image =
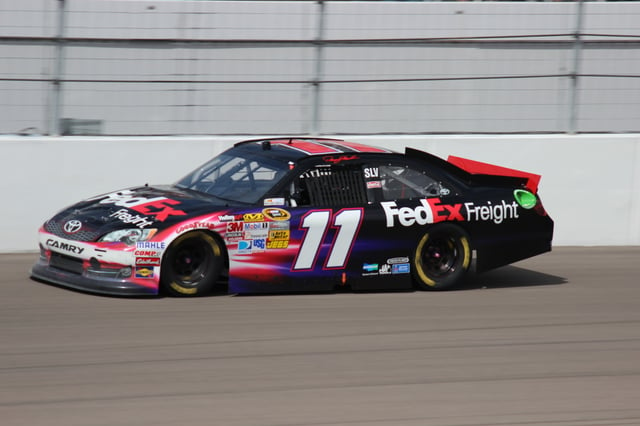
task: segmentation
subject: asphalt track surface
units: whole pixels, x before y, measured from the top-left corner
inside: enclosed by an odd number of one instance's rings
[[[232,425],[513,426],[602,426],[640,425],[640,247],[596,248],[563,248],[489,273],[469,277],[461,290],[445,292],[352,293],[251,296],[219,295],[195,299],[153,298],[138,299],[95,296],[32,281],[27,276],[35,254],[0,255],[0,422],[3,426]]]

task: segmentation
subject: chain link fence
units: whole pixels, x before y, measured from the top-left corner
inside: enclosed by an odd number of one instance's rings
[[[524,2],[278,1],[248,1],[0,0],[0,133],[17,134],[195,135],[200,134],[363,134],[640,132],[640,2]]]

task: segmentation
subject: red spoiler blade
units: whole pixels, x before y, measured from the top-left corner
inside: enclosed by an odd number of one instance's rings
[[[536,195],[541,177],[540,175],[490,164],[454,156],[449,156],[447,160],[449,162],[472,174],[480,174],[526,178],[527,180],[526,188]]]

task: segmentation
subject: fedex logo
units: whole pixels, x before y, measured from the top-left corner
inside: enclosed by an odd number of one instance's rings
[[[100,204],[113,204],[117,206],[125,207],[146,216],[154,216],[159,221],[165,221],[170,215],[187,215],[184,211],[175,209],[170,206],[180,204],[179,201],[174,200],[163,197],[148,198],[136,196],[135,192],[130,190],[123,190],[121,191],[109,194],[106,198],[100,201]]]
[[[420,199],[420,206],[412,207],[398,207],[396,203],[392,201],[380,203],[385,213],[387,227],[393,227],[397,218],[398,223],[403,226],[422,225],[436,223],[444,221],[466,221],[461,212],[462,204],[441,204],[440,198],[433,198],[429,199]]]

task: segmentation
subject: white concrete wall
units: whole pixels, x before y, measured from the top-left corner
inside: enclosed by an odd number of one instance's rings
[[[542,174],[540,190],[546,208],[556,223],[554,245],[640,245],[640,134],[618,135],[409,136],[349,136],[344,138],[401,151],[407,146],[425,150],[445,158],[450,154]],[[160,138],[12,137],[0,137],[0,189],[3,196],[0,218],[0,252],[37,251],[36,231],[43,221],[62,208],[81,199],[116,189],[147,183],[155,184],[172,183],[195,167],[243,138],[239,137]]]

